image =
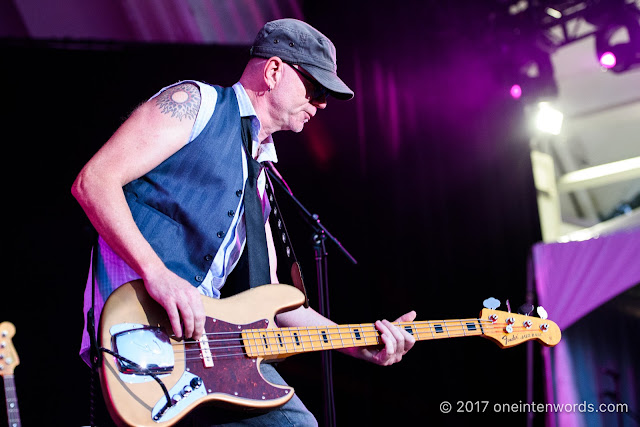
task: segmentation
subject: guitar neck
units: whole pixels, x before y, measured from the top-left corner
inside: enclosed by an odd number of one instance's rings
[[[371,322],[364,324],[353,324],[296,328],[260,329],[250,329],[243,331],[242,336],[247,355],[251,357],[268,357],[272,356],[285,357],[294,354],[305,352],[353,347],[377,345],[382,343],[379,332]],[[399,322],[394,324],[411,334],[417,341],[458,337],[483,335],[482,319],[468,319],[438,320],[410,322]]]
[[[13,375],[5,374],[3,377],[4,383],[5,397],[7,410],[8,422],[9,427],[21,427],[21,422],[19,413],[18,402],[15,384],[14,377]]]

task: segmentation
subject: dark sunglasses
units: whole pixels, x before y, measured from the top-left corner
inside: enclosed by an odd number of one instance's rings
[[[331,93],[328,89],[322,85],[311,76],[301,70],[292,64],[286,63],[293,69],[301,76],[311,84],[312,89],[310,94],[311,100],[318,100],[326,97]]]

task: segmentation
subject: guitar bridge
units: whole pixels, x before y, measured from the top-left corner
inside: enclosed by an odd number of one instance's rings
[[[170,373],[174,366],[174,354],[168,334],[162,328],[135,324],[119,324],[113,326],[110,330],[112,337],[112,349],[121,356],[135,363],[141,367],[155,374],[163,374]],[[128,375],[140,375],[149,377],[145,371],[141,371],[139,367],[116,358],[117,365],[121,374]]]

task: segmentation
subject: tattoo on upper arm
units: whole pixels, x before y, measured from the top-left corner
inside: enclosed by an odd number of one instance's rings
[[[168,114],[179,119],[180,121],[184,118],[195,120],[200,105],[201,97],[198,87],[191,83],[186,83],[177,85],[166,90],[156,97],[156,104],[163,114]]]

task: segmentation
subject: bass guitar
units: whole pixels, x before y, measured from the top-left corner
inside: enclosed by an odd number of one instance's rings
[[[109,412],[116,423],[127,426],[171,426],[204,402],[247,409],[268,409],[283,405],[293,396],[294,388],[268,383],[259,372],[261,362],[282,359],[292,355],[305,352],[382,344],[379,334],[373,323],[313,327],[277,328],[274,320],[275,314],[299,307],[305,300],[304,295],[293,286],[278,284],[261,286],[221,300],[202,297],[206,313],[205,334],[199,341],[174,339],[169,333],[171,327],[165,310],[149,296],[141,279],[121,286],[106,301],[100,320],[98,342],[103,354],[100,366],[101,384]],[[561,332],[556,324],[550,320],[484,308],[478,318],[405,322],[395,324],[414,336],[416,341],[467,336],[481,336],[492,340],[501,347],[511,347],[530,340],[536,340],[547,346],[555,346],[561,338]]]
[[[16,328],[11,322],[5,321],[0,324],[0,374],[3,378],[8,422],[8,427],[20,427],[21,425],[14,375],[14,369],[19,363],[19,359],[16,351],[12,343],[12,339],[16,332]]]

